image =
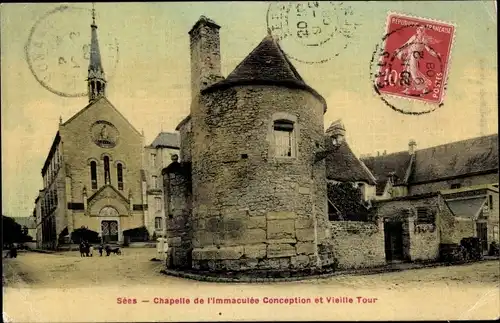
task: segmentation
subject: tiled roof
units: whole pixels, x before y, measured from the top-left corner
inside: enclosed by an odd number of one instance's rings
[[[495,134],[451,143],[416,151],[415,169],[410,180],[412,183],[428,181],[437,179],[478,172],[498,169],[498,135]]]
[[[371,185],[375,185],[375,178],[370,172],[354,154],[345,140],[338,148],[329,153],[325,159],[326,165],[326,171],[327,179],[345,182],[363,181]],[[333,148],[333,144],[330,142],[330,138],[326,136],[325,141],[327,150]]]
[[[395,183],[396,185],[405,183],[404,182],[407,170],[412,156],[407,151],[394,153],[375,157],[368,157],[361,159],[375,177],[377,182],[377,194],[382,194],[389,177],[393,174],[396,176]]]
[[[35,218],[31,216],[32,217],[12,217],[13,220],[17,223],[23,227],[25,226],[29,229],[35,229],[36,227],[36,220]]]
[[[303,80],[295,68],[286,56],[272,36],[268,35],[261,42],[228,76],[226,79],[227,82],[242,80],[252,80],[256,79],[261,80],[284,81],[293,81],[303,83]]]
[[[446,144],[416,151],[407,184],[414,184],[422,182],[438,180],[451,177],[486,171],[494,172],[498,170],[498,135],[495,134]],[[375,176],[377,180],[377,193],[384,188],[389,177],[392,171],[397,177],[396,185],[401,184],[405,184],[405,176],[410,163],[411,155],[406,151],[373,157],[368,157],[361,159]]]
[[[306,84],[277,42],[271,35],[267,35],[247,57],[230,73],[226,79],[216,83],[201,92],[207,92],[219,88],[227,87],[232,85],[265,84],[304,89],[316,96],[323,104],[326,112],[326,103],[323,97]]]
[[[180,137],[178,133],[160,132],[156,138],[153,141],[149,147],[155,148],[159,148],[163,147],[168,148],[179,148],[180,146]]]

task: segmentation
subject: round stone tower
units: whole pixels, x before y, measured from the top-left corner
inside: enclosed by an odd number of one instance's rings
[[[323,161],[315,161],[315,153],[324,147],[323,115],[327,105],[322,97],[305,83],[272,37],[268,35],[236,68],[226,79],[212,84],[204,83],[198,86],[199,92],[193,94],[191,113],[192,146],[191,150],[192,170],[192,264],[195,269],[219,271],[256,269],[275,270],[295,270],[321,266],[321,245],[327,234],[327,205],[325,167]],[[214,54],[214,47],[218,52],[218,25],[206,23],[202,35],[213,37],[203,43],[212,48],[194,47],[198,52],[191,56],[200,59],[199,64],[206,64],[203,52],[212,57],[220,57],[219,53]],[[219,71],[215,73],[211,70],[213,77],[201,76],[203,80],[217,79]],[[212,66],[220,66],[220,62],[211,62]],[[217,30],[212,33],[207,26]]]

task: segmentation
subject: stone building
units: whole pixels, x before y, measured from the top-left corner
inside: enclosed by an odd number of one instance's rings
[[[362,160],[375,176],[377,181],[376,200],[388,202],[396,199],[409,201],[414,200],[416,196],[422,196],[439,193],[448,208],[456,218],[470,223],[469,231],[457,230],[454,234],[466,233],[465,237],[475,236],[481,238],[483,242],[483,251],[487,253],[488,245],[493,241],[499,242],[498,232],[499,228],[498,195],[498,135],[494,134],[446,144],[419,150],[416,149],[416,143],[413,139],[409,141],[408,151],[399,152],[380,156],[363,158]],[[442,238],[441,243],[447,243]]]
[[[313,89],[306,84],[273,38],[269,34],[225,79],[220,72],[219,25],[202,16],[190,31],[192,104],[190,115],[177,126],[181,136],[181,163],[174,162],[164,170],[167,197],[169,245],[172,253],[170,266],[200,269],[251,269],[306,268],[329,264],[332,252],[324,242],[328,234],[325,165],[324,160],[314,162],[315,151],[324,150],[323,116],[326,110],[325,100]]]
[[[163,185],[163,181],[161,171],[170,164],[172,155],[179,155],[179,135],[176,133],[160,132],[150,145],[145,147],[144,160],[143,162],[144,166],[147,185],[147,193],[148,215],[147,219],[145,220],[146,226],[151,237],[154,235],[158,237],[165,235],[165,215]]]
[[[144,226],[147,215],[146,183],[141,179],[142,165],[142,155],[144,151],[144,138],[105,96],[107,84],[101,61],[97,36],[97,27],[94,20],[91,26],[91,49],[87,79],[89,100],[89,104],[65,122],[61,121],[42,170],[43,187],[36,201],[36,216],[41,223],[42,233],[40,237],[39,246],[46,248],[54,248],[63,243],[68,242],[72,232],[76,229],[84,227],[99,233],[104,241],[115,242],[123,241],[123,230]]]
[[[485,182],[498,184],[496,138],[482,139],[461,147],[445,148],[453,156],[448,156],[439,148],[417,151],[415,141],[409,144],[410,151],[371,158],[359,159],[350,149],[343,124],[339,119],[324,132],[325,100],[313,89],[306,84],[273,37],[268,34],[243,61],[226,77],[222,77],[218,24],[202,16],[189,32],[191,55],[191,113],[175,128],[180,134],[180,156],[173,156],[171,164],[162,170],[169,249],[168,268],[220,271],[317,269],[335,265],[341,268],[375,266],[394,261],[420,261],[434,260],[439,256],[439,246],[444,243],[459,243],[462,238],[477,235],[477,223],[496,223],[485,219],[485,203],[496,200],[494,187],[473,194],[482,198],[482,205],[476,199],[461,203],[462,196],[449,195],[445,188],[458,189],[455,180],[467,185]],[[470,204],[483,207],[483,212],[472,212],[466,207]],[[498,229],[492,228],[491,238],[498,236]]]

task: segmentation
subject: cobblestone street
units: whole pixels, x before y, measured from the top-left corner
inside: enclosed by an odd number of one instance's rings
[[[167,276],[160,273],[161,263],[149,261],[155,256],[155,248],[128,248],[119,256],[82,258],[77,251],[52,254],[21,252],[17,259],[5,259],[3,266],[6,283],[4,287],[4,312],[12,319],[18,321],[78,321],[189,320],[246,319],[250,320],[307,319],[340,320],[359,319],[385,320],[394,319],[471,319],[499,317],[499,298],[498,286],[499,274],[499,261],[489,261],[467,265],[432,268],[363,276],[337,276],[326,279],[283,283],[249,284],[236,284],[200,282]],[[256,305],[203,305],[193,303],[196,297],[243,298],[260,298],[260,303]],[[313,300],[310,304],[269,304],[265,297],[290,299],[296,297]],[[328,304],[328,297],[338,298],[336,303]],[[362,303],[362,299],[376,299],[373,303]],[[323,303],[315,304],[314,300],[323,296]],[[172,301],[177,303],[170,305],[156,303]],[[346,298],[353,298],[354,303],[345,303]],[[361,306],[359,311],[352,311],[355,306]]]

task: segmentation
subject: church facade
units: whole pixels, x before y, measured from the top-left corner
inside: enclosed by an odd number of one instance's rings
[[[91,49],[87,83],[88,82],[89,104],[65,122],[60,121],[59,127],[42,170],[43,188],[37,197],[35,211],[41,232],[38,236],[38,246],[44,248],[54,248],[63,243],[68,243],[74,230],[84,227],[98,233],[103,241],[120,243],[124,240],[123,231],[144,226],[148,211],[146,192],[146,183],[142,163],[145,145],[144,137],[118,110],[105,96],[107,83],[101,61],[97,36],[97,27],[94,20],[91,26]]]

